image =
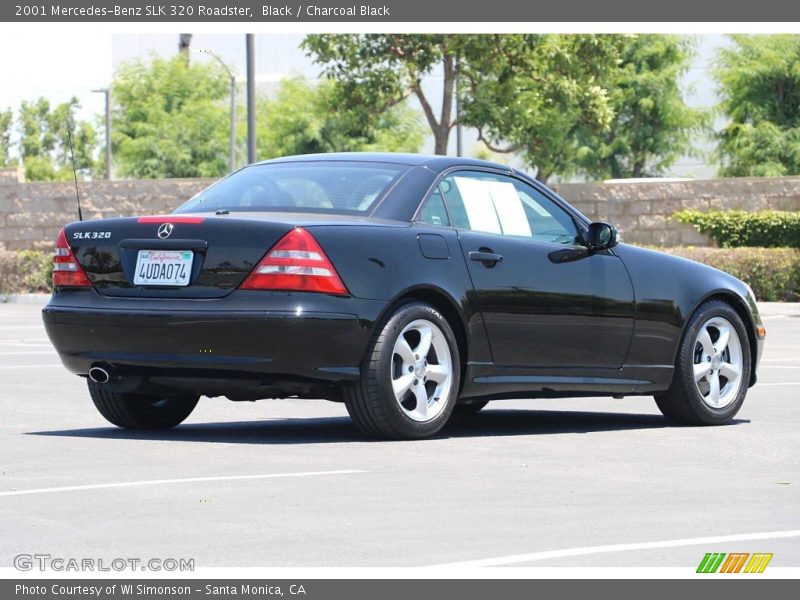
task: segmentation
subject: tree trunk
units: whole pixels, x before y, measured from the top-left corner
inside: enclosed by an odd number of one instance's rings
[[[435,141],[434,152],[438,155],[447,155],[450,131],[453,125],[452,118],[452,112],[456,72],[455,55],[445,53],[443,57],[443,93],[442,108],[440,118],[436,118],[431,105],[424,93],[419,82],[413,87],[414,93],[418,98]]]
[[[448,150],[448,146],[450,130],[450,126],[444,127],[439,127],[433,131],[435,143],[434,152],[438,155],[446,155]]]
[[[610,156],[610,174],[612,179],[618,179],[623,178],[623,169],[620,162],[616,156]]]
[[[454,55],[450,54],[445,54],[443,60],[443,95],[441,117],[438,130],[435,134],[436,141],[435,148],[435,154],[446,155],[447,153],[450,132],[452,125],[452,113],[455,84],[456,68]]]

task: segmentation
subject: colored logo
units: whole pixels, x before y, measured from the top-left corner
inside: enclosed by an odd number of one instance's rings
[[[773,557],[773,553],[706,553],[696,570],[697,573],[763,573]]]

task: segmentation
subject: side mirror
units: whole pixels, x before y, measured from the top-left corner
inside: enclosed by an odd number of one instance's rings
[[[588,248],[593,251],[597,251],[611,248],[618,244],[619,240],[619,236],[617,230],[609,224],[601,222],[594,222],[589,225],[586,239]]]

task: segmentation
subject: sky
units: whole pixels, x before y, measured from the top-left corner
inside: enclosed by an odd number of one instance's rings
[[[10,107],[16,109],[22,101],[45,97],[55,104],[77,96],[82,106],[80,118],[91,118],[105,109],[103,95],[90,91],[109,85],[114,69],[121,61],[136,57],[145,59],[154,54],[169,56],[177,51],[178,34],[105,34],[87,33],[78,37],[67,31],[59,33],[48,32],[39,49],[29,31],[14,33],[6,30],[0,39],[0,110]],[[318,71],[297,47],[304,37],[299,34],[257,35],[257,79],[261,81],[275,81],[287,73],[294,72],[313,78]],[[193,36],[192,49],[210,48],[239,74],[245,74],[245,59],[244,36],[229,34],[198,34]],[[203,61],[212,59],[198,53],[193,59]]]
[[[82,107],[78,118],[98,121],[104,109],[104,96],[91,90],[107,86],[120,62],[132,58],[146,59],[153,54],[168,56],[177,52],[178,34],[134,34],[91,33],[85,30],[83,35],[74,35],[67,27],[62,31],[48,30],[41,42],[27,29],[21,32],[4,31],[0,41],[0,110],[11,107],[16,109],[22,100],[34,100],[42,95],[56,105],[76,95]],[[263,84],[277,81],[286,74],[295,73],[314,79],[320,71],[298,47],[303,34],[286,33],[256,35],[256,64],[257,80]],[[684,79],[686,102],[692,106],[710,107],[717,101],[714,86],[709,73],[715,49],[727,43],[723,35],[698,36],[697,55]],[[202,33],[193,35],[191,47],[195,49],[205,48],[213,51],[238,74],[245,74],[245,51],[244,36],[240,34],[214,34]],[[713,167],[689,157],[680,159],[669,174],[673,176],[707,177],[713,175]],[[439,105],[435,73],[427,83],[434,105]],[[474,132],[465,131],[465,152],[470,155],[476,139]],[[193,60],[212,60],[207,55],[195,54]],[[434,146],[429,138],[424,151],[431,152]],[[455,152],[455,135],[451,141],[451,152]]]
[[[30,29],[16,33],[6,29],[0,39],[0,110],[10,107],[17,109],[23,100],[34,100],[42,95],[54,103],[66,102],[73,96],[77,96],[83,107],[81,118],[89,118],[104,111],[104,99],[102,94],[94,94],[91,90],[107,85],[110,80],[112,69],[112,34],[86,34],[77,37],[66,30],[62,33],[48,33],[39,46]]]

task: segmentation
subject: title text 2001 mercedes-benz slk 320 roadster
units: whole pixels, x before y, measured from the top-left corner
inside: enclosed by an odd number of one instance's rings
[[[291,157],[250,165],[224,178],[167,215],[75,222],[65,226],[56,243],[53,298],[42,312],[47,332],[67,369],[86,378],[93,402],[106,419],[121,427],[148,429],[178,426],[191,412],[201,395],[243,400],[294,397],[344,401],[355,425],[366,434],[387,438],[422,438],[438,432],[454,411],[476,412],[493,399],[609,395],[652,395],[666,418],[682,424],[720,425],[735,416],[755,378],[765,334],[751,289],[728,274],[694,262],[618,242],[616,231],[609,224],[593,223],[540,183],[509,167],[471,159],[384,154],[335,154]]]

